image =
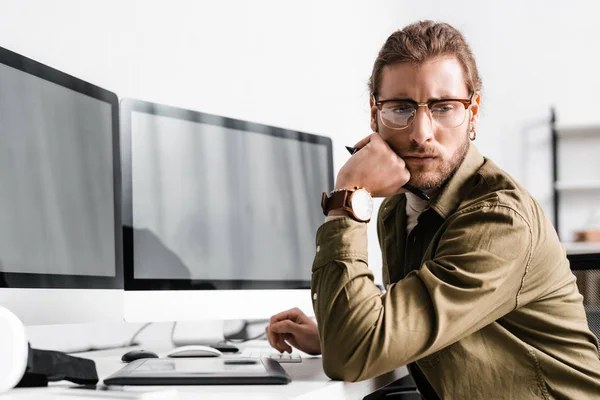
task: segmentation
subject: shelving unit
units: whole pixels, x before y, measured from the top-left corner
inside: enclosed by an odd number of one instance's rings
[[[555,188],[559,191],[573,191],[596,190],[600,190],[600,180],[598,181],[567,182],[559,181],[555,181]]]
[[[553,220],[555,228],[568,250],[575,251],[588,243],[568,243],[573,239],[561,233],[565,232],[561,225],[561,212],[566,211],[560,208],[568,196],[571,201],[571,205],[575,204],[592,203],[591,210],[594,206],[600,209],[600,125],[594,126],[562,126],[557,123],[556,109],[551,108],[551,136],[552,166]],[[583,212],[580,206],[575,209],[569,209],[570,215]],[[591,245],[591,251],[600,252],[600,243]],[[596,206],[592,205],[598,199]],[[568,163],[563,159],[568,158]]]
[[[567,254],[571,255],[586,254],[596,253],[600,254],[600,242],[565,242],[563,244],[567,252]]]

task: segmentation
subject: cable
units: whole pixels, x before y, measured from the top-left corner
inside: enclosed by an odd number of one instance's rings
[[[266,332],[262,332],[262,333],[256,336],[242,339],[225,338],[217,343],[228,343],[226,342],[235,343],[241,343],[253,340],[257,340],[261,338],[266,335]],[[173,346],[175,346],[174,339],[174,333],[177,325],[177,321],[174,321],[171,331],[171,342]],[[242,331],[246,329],[247,326],[253,323],[257,323],[264,322],[261,320],[259,321],[253,322],[246,321]],[[143,329],[144,327],[140,328]]]
[[[264,330],[261,334],[251,337],[243,337],[247,335],[249,326],[257,324],[268,324],[270,320],[245,320],[242,328],[237,332],[232,334],[225,337],[225,342],[230,341],[228,342],[235,343],[242,343],[253,340],[257,340],[261,338],[267,334]]]
[[[128,344],[128,346],[134,346],[139,345],[139,342],[136,342],[135,340],[140,333],[150,325],[153,323],[151,322],[147,322],[149,323],[146,323],[136,331],[129,341]]]
[[[135,332],[131,338],[131,339],[121,343],[101,345],[93,345],[82,348],[69,350],[67,353],[72,354],[94,351],[122,348],[130,347],[139,345],[141,343],[134,341],[140,333],[150,325],[153,323],[151,322],[146,323]]]
[[[253,340],[257,340],[262,338],[262,337],[266,335],[266,332],[262,332],[262,333],[256,336],[248,338],[242,339],[226,339],[222,342],[242,343]]]
[[[177,323],[177,321],[174,321],[173,324],[171,331],[171,335],[170,340],[171,338],[171,343],[175,348],[176,346],[174,340],[174,334]]]

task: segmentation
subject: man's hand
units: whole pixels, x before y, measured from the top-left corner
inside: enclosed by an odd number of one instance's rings
[[[290,353],[293,351],[290,345],[306,353],[313,355],[321,354],[321,352],[318,329],[316,323],[307,316],[298,308],[296,308],[282,312],[271,317],[269,326],[266,329],[267,338],[272,347],[281,352],[286,351]]]
[[[349,159],[340,170],[336,180],[335,189],[348,189],[356,186],[365,188],[374,197],[387,197],[405,191],[402,186],[410,180],[410,174],[403,159],[399,157],[376,132],[358,142],[355,147],[361,149]]]

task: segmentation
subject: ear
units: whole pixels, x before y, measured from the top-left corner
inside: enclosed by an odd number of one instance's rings
[[[469,123],[470,126],[476,129],[477,127],[477,123],[479,119],[481,102],[481,96],[479,92],[476,92],[473,97],[473,101],[470,107],[471,113],[471,115]]]
[[[370,99],[370,122],[371,130],[374,132],[378,132],[377,113],[377,108],[374,100],[372,96]]]

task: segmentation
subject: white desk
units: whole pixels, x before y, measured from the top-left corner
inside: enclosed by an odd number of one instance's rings
[[[233,399],[239,400],[244,399],[260,400],[301,399],[309,400],[318,399],[361,399],[368,394],[406,375],[408,370],[404,367],[376,378],[363,381],[350,383],[330,380],[323,371],[320,357],[314,357],[306,356],[301,363],[287,363],[281,364],[292,378],[292,382],[287,385],[247,385],[225,386],[175,386],[178,393],[177,399],[208,399],[212,400]],[[67,382],[57,382],[46,388],[19,388],[0,396],[1,400],[13,399],[17,400],[41,399],[72,400],[92,398],[72,395],[73,390],[68,388],[71,384]],[[92,359],[96,362],[99,378],[104,379],[125,365],[119,358],[129,349],[116,349],[102,351],[76,354],[79,356]],[[266,345],[265,341],[248,343],[248,347],[261,347]],[[134,390],[141,390],[160,387],[138,386]],[[146,347],[147,350],[156,350]],[[64,395],[68,391],[70,395]]]

